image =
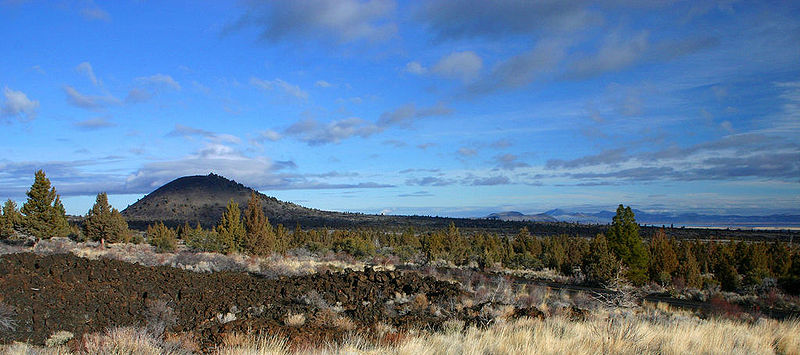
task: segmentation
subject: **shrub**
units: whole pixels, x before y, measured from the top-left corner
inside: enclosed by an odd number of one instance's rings
[[[171,252],[176,250],[177,246],[177,240],[175,231],[165,226],[162,221],[154,225],[148,226],[146,234],[148,239],[149,244],[155,246],[157,252]]]
[[[6,332],[7,331],[14,331],[16,328],[16,313],[12,307],[7,305],[3,303],[0,303],[0,331]]]

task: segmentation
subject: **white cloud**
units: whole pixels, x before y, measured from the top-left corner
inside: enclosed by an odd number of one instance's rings
[[[452,79],[458,79],[465,82],[475,79],[482,69],[483,63],[482,59],[475,53],[471,51],[466,51],[462,52],[454,52],[442,58],[432,69],[435,74]]]
[[[426,68],[416,61],[412,61],[412,62],[407,63],[405,67],[405,71],[412,74],[419,75],[425,74],[427,72],[427,68]]]
[[[23,120],[30,120],[35,118],[39,105],[39,101],[29,99],[25,93],[5,87],[3,91],[4,101],[1,107],[2,109],[2,115],[10,117],[17,117]]]
[[[176,81],[169,75],[161,74],[155,74],[155,75],[143,77],[136,78],[136,81],[148,84],[166,86],[172,88],[176,90],[181,90],[181,85]]]
[[[68,102],[74,106],[86,109],[97,110],[112,104],[118,104],[119,100],[112,96],[101,96],[85,95],[80,93],[74,88],[70,86],[65,86],[64,90],[67,95]]]
[[[397,31],[397,25],[387,20],[397,5],[391,0],[294,0],[292,1],[264,2],[246,2],[247,12],[234,24],[228,28],[229,31],[251,26],[259,27],[262,38],[273,42],[289,38],[296,38],[318,40],[332,39],[340,44],[364,40],[371,41],[382,41],[393,37]]]
[[[110,14],[106,11],[100,8],[95,6],[90,8],[85,8],[81,10],[81,15],[85,18],[89,20],[97,20],[106,22],[110,22],[111,18]]]
[[[240,138],[233,135],[213,132],[180,124],[176,124],[174,129],[167,134],[168,137],[177,137],[190,138],[194,136],[197,136],[206,138],[212,142],[217,143],[221,142],[226,143],[232,143],[237,144],[241,142]]]
[[[83,74],[91,81],[93,85],[97,86],[101,86],[102,84],[100,80],[98,80],[93,70],[93,68],[89,62],[81,62],[75,69],[79,72]]]
[[[327,88],[332,87],[332,84],[326,81],[322,80],[318,80],[315,84],[316,87]]]
[[[281,79],[277,78],[274,80],[263,80],[255,77],[251,77],[250,84],[265,90],[270,90],[278,89],[289,95],[297,98],[303,100],[307,100],[309,96],[307,92],[303,91],[299,86],[289,83]]]
[[[281,139],[281,134],[277,132],[272,130],[267,130],[263,132],[262,131],[262,136],[271,141],[276,141],[280,139]]]
[[[458,154],[465,157],[477,155],[477,151],[474,149],[473,149],[466,147],[462,147],[457,150],[457,154]]]
[[[108,116],[102,116],[100,117],[93,118],[74,123],[74,126],[81,129],[86,130],[95,130],[104,128],[108,128],[116,126],[116,124],[110,121]]]
[[[508,59],[496,65],[491,72],[473,84],[469,89],[472,93],[485,93],[500,89],[510,89],[524,87],[552,72],[565,56],[568,43],[560,40],[540,40],[531,50]]]

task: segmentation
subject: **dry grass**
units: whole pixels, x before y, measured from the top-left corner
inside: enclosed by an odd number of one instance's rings
[[[315,349],[304,349],[301,353],[324,354],[595,354],[602,353],[633,354],[800,354],[800,320],[780,321],[762,319],[751,323],[722,319],[703,320],[689,314],[675,311],[661,305],[656,305],[637,312],[600,312],[593,314],[585,321],[574,321],[564,316],[555,316],[543,319],[523,319],[512,321],[499,321],[485,329],[472,327],[462,330],[463,323],[454,321],[438,333],[412,332],[389,344],[375,345],[356,335],[339,345],[322,345]],[[84,352],[91,353],[124,354],[132,353],[141,354],[184,353],[168,346],[145,331],[132,328],[114,328],[102,334],[83,336]],[[269,335],[259,337],[235,335],[228,338],[216,352],[220,354],[281,354],[292,353],[285,339]],[[69,353],[63,348],[39,348],[17,343],[0,348],[0,352],[15,354],[38,353]]]
[[[224,254],[205,252],[194,252],[181,245],[175,253],[156,253],[154,247],[148,244],[110,243],[100,246],[98,242],[75,242],[67,238],[52,238],[45,240],[41,240],[32,247],[12,246],[0,245],[0,254],[27,252],[32,252],[43,255],[72,253],[77,256],[89,259],[108,258],[148,266],[169,266],[191,271],[204,273],[226,271],[247,272],[268,277],[291,276],[299,276],[313,274],[323,270],[340,270],[349,269],[361,271],[367,266],[364,262],[343,260],[341,258],[327,257],[321,258],[305,252],[301,252],[284,255],[273,254],[267,257],[259,257],[240,254]]]

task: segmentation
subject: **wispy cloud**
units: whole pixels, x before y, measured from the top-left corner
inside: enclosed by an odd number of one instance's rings
[[[101,116],[99,117],[92,118],[74,123],[74,126],[80,129],[85,130],[95,130],[113,127],[117,125],[110,121],[108,116]]]
[[[310,145],[320,145],[340,142],[351,137],[357,137],[366,138],[382,132],[391,127],[410,127],[416,120],[428,117],[446,115],[451,113],[451,109],[440,103],[434,106],[418,108],[412,103],[382,114],[376,122],[369,121],[358,117],[353,117],[327,122],[321,122],[312,118],[303,119],[294,123],[284,130],[284,135],[296,137]]]
[[[307,92],[303,90],[297,85],[291,84],[281,79],[277,78],[273,80],[265,80],[253,77],[251,77],[250,84],[259,88],[270,91],[277,89],[288,95],[295,97],[302,100],[307,100],[309,96]]]
[[[97,78],[94,72],[92,65],[88,62],[82,62],[74,69],[80,73],[84,75],[91,81],[94,86],[102,86],[102,82]]]
[[[237,144],[241,142],[241,139],[233,135],[227,134],[217,133],[198,128],[188,126],[179,124],[176,124],[174,129],[167,133],[166,137],[178,137],[189,138],[197,136],[206,138],[214,142],[235,143]]]
[[[0,106],[0,111],[4,117],[8,117],[17,118],[24,121],[31,120],[35,118],[40,105],[38,100],[30,100],[27,95],[21,91],[17,91],[4,86],[3,95],[4,100]]]
[[[68,103],[77,107],[92,110],[99,110],[107,107],[111,105],[115,105],[120,103],[120,101],[114,97],[109,95],[104,96],[84,95],[71,86],[65,86],[64,91],[67,96]]]
[[[106,11],[100,8],[95,5],[91,6],[93,7],[88,7],[81,9],[80,14],[86,19],[90,20],[94,20],[106,22],[111,22],[111,15]]]
[[[454,52],[444,57],[434,65],[431,71],[436,74],[446,78],[461,80],[463,82],[469,82],[476,78],[479,74],[483,66],[483,62],[482,58],[472,51],[466,51],[462,52]]]
[[[226,28],[228,32],[255,26],[261,39],[273,42],[289,39],[312,40],[332,40],[336,43],[347,43],[366,40],[372,42],[389,39],[397,33],[397,25],[388,18],[397,5],[392,0],[370,0],[366,1],[350,0],[301,0],[282,2],[247,2],[245,12],[237,21]]]
[[[149,76],[139,77],[135,79],[139,83],[151,85],[171,88],[175,90],[181,90],[181,85],[169,75],[159,73]]]

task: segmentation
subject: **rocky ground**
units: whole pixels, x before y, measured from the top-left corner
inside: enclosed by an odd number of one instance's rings
[[[10,306],[16,314],[15,331],[0,332],[0,342],[23,341],[41,344],[53,333],[63,330],[78,334],[101,331],[109,327],[132,325],[166,329],[167,333],[188,334],[205,347],[220,343],[227,333],[269,332],[286,335],[292,340],[308,342],[334,341],[355,329],[367,329],[377,325],[400,328],[436,328],[448,317],[469,318],[469,309],[459,308],[459,314],[452,313],[464,293],[458,285],[421,276],[413,272],[379,271],[324,273],[306,276],[269,279],[244,273],[221,272],[215,273],[196,273],[168,267],[148,267],[107,259],[91,260],[68,254],[42,256],[29,253],[19,253],[0,256],[0,302]]]

